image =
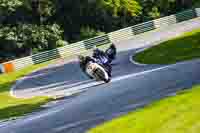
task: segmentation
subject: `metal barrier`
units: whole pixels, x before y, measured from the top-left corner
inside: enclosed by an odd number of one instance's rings
[[[196,8],[195,11],[197,16],[200,17],[200,8]]]
[[[180,22],[184,21],[197,17],[195,10],[196,9],[191,9],[193,10],[187,10],[181,13],[178,13],[173,16],[176,16],[176,19],[177,23]]]
[[[81,53],[81,52],[85,52],[86,51],[85,46],[83,41],[79,41],[81,42],[73,43],[74,44],[63,46],[65,47],[58,48],[59,53],[62,58],[69,56],[75,55]]]
[[[134,35],[132,30],[129,26],[128,28],[122,29],[114,32],[108,33],[109,39],[110,37],[111,42],[115,43],[120,41],[129,39],[133,37]]]
[[[150,21],[136,25],[129,27],[116,31],[106,34],[89,39],[61,47],[59,48],[43,52],[26,57],[7,62],[0,65],[0,71],[5,72],[5,70],[7,70],[11,71],[13,69],[8,69],[4,67],[6,66],[13,67],[15,71],[16,70],[19,70],[27,66],[40,63],[54,59],[67,57],[70,56],[79,54],[83,52],[87,52],[87,51],[95,46],[100,46],[125,40],[129,39],[135,36],[136,35],[156,29],[161,28],[168,26],[187,20],[200,16],[200,8],[196,8],[196,9],[189,10],[179,13],[165,17]]]
[[[106,34],[104,35],[103,35],[89,39],[84,41],[84,44],[86,49],[90,49],[94,47],[95,46],[99,46],[107,44],[111,42],[108,35]]]
[[[177,22],[176,17],[175,15],[169,15],[171,16],[161,18],[156,20],[153,20],[155,27],[155,28],[159,28],[168,26],[174,24],[178,23]]]
[[[27,56],[29,57],[26,57],[18,59],[8,62],[7,62],[3,64],[9,63],[13,63],[13,65],[15,69],[16,70],[20,70],[20,69],[30,65],[33,65],[35,63],[32,61],[32,57],[31,56]]]
[[[147,22],[133,26],[134,27],[131,27],[133,31],[134,35],[140,34],[145,32],[150,31],[155,29],[154,22],[153,21],[149,21]]]
[[[3,65],[1,63],[0,65],[0,74],[5,72],[4,69]]]

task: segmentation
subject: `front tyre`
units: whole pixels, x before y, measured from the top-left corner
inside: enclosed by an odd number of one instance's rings
[[[97,69],[96,71],[97,77],[101,80],[102,80],[106,83],[110,82],[111,79],[110,78],[107,73],[101,70],[102,69]]]
[[[111,80],[111,78],[107,78],[109,79],[104,79],[104,81],[105,83],[109,83]]]

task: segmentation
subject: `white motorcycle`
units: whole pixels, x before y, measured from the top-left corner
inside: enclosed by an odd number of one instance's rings
[[[86,66],[86,71],[88,74],[89,75],[93,78],[97,80],[98,81],[100,80],[105,82],[106,83],[110,82],[111,79],[110,78],[108,74],[104,68],[100,65],[98,63],[88,62]]]

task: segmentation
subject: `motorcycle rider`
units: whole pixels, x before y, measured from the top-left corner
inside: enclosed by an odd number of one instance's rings
[[[80,63],[80,67],[85,74],[86,72],[86,75],[88,75],[88,77],[92,78],[92,77],[87,74],[86,70],[86,66],[88,62],[93,61],[91,62],[95,62],[102,66],[108,73],[109,77],[111,77],[111,74],[112,68],[109,62],[108,61],[108,56],[102,51],[97,48],[96,47],[93,51],[93,53],[92,57],[88,56],[85,56],[85,57],[81,55],[78,56]]]
[[[96,48],[93,50],[93,54],[92,57],[96,59],[96,62],[104,67],[107,71],[110,77],[111,77],[111,74],[112,68],[109,62],[109,58],[104,51],[99,50],[101,49]]]
[[[104,51],[99,50],[101,49],[96,48],[93,50],[93,54],[92,57],[96,59],[104,59],[104,60],[103,60],[106,64],[107,60],[106,60],[108,58],[106,54],[105,55]],[[105,59],[103,58],[107,58]]]
[[[117,57],[116,56],[117,50],[114,44],[112,43],[110,46],[105,52],[109,58],[109,62],[111,63],[112,61],[113,60]]]

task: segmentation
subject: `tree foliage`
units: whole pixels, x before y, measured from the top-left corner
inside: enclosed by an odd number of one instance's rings
[[[200,5],[198,1],[194,0],[188,1],[190,0],[0,0],[0,57],[7,58],[7,57],[12,58],[20,57],[46,50],[52,49],[64,45],[68,45],[65,41],[74,42],[96,36],[135,24],[175,13],[179,11]]]
[[[141,7],[137,1],[135,0],[100,0],[98,1],[101,6],[105,7],[105,9],[106,9],[114,16],[120,16],[120,14],[125,13],[126,15],[129,14],[132,16],[135,16],[140,13],[141,9]]]
[[[57,47],[57,41],[62,39],[61,37],[62,31],[59,26],[55,24],[51,25],[39,25],[41,26],[30,24],[20,24],[22,25],[12,26],[5,26],[0,28],[0,49],[8,53],[12,53],[14,56],[19,57],[21,56],[21,51],[23,51],[23,54],[28,55],[32,54],[32,52],[36,52],[46,50],[52,49]]]
[[[0,0],[0,9],[1,13],[4,12],[9,13],[14,12],[17,8],[18,7],[22,5],[24,3],[20,0]]]
[[[80,33],[81,40],[82,39],[86,39],[101,35],[105,34],[105,33],[100,31],[96,31],[96,30],[91,28],[88,26],[84,27],[82,27]]]

